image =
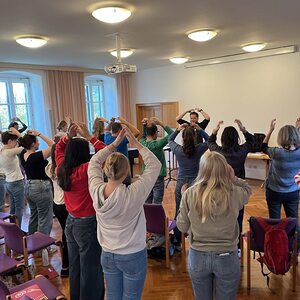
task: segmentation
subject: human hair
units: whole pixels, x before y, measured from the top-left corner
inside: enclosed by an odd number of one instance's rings
[[[295,126],[291,125],[285,125],[280,129],[278,133],[277,140],[278,145],[284,148],[289,149],[293,146],[296,148],[300,147],[300,131]]]
[[[104,122],[99,120],[99,119],[96,118],[94,121],[92,129],[92,133],[96,135],[98,138],[99,134],[103,134],[104,132]]]
[[[196,112],[194,111],[190,113],[190,116],[194,115],[198,118],[199,118],[199,114]]]
[[[222,131],[221,140],[222,147],[225,151],[226,150],[238,147],[239,143],[239,135],[236,129],[232,126],[227,126],[229,127],[225,127],[223,133]]]
[[[190,158],[194,155],[196,148],[195,144],[196,140],[196,133],[194,129],[190,126],[189,126],[185,128],[182,133],[183,143],[182,148],[185,155],[189,158]]]
[[[128,174],[129,170],[129,162],[127,157],[121,153],[117,152],[114,152],[106,159],[104,167],[104,171],[108,179],[114,180],[118,180],[122,178],[124,176]]]
[[[25,148],[25,149],[29,150],[32,145],[32,144],[37,142],[37,140],[36,136],[28,134],[25,134],[23,137],[19,138],[19,144]]]
[[[156,125],[152,123],[153,124],[147,124],[146,127],[146,135],[149,136],[153,137],[156,133],[157,133],[158,129]]]
[[[90,157],[89,145],[88,141],[82,138],[73,138],[69,140],[69,141],[66,147],[64,160],[58,169],[57,173],[58,185],[65,191],[70,191],[72,188],[71,176],[74,168],[75,168],[89,161]]]
[[[18,138],[18,136],[14,134],[12,134],[8,131],[4,132],[3,132],[1,136],[2,143],[5,145],[7,145],[9,140],[17,140]]]
[[[51,163],[50,174],[52,176],[50,176],[53,181],[56,177],[56,171],[55,173],[56,167],[55,154],[56,144],[53,144],[51,148],[51,152],[50,157],[51,157],[51,161],[52,165]]]
[[[8,127],[8,129],[9,129],[15,126],[19,126],[18,122],[14,122],[16,121],[12,122],[11,122]]]
[[[60,131],[63,127],[67,126],[67,122],[64,120],[63,120],[59,122],[57,126],[57,130]]]
[[[111,126],[111,130],[113,134],[117,134],[122,128],[122,127],[121,123],[117,122],[113,122]]]
[[[216,216],[225,214],[231,207],[230,199],[232,190],[232,182],[227,171],[228,165],[224,156],[217,152],[213,151],[213,152],[208,151],[201,157],[198,175],[194,182],[191,196],[196,203],[196,209],[203,223],[208,219],[214,220]]]

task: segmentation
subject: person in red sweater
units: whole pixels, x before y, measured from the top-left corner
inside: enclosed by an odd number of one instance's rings
[[[90,135],[86,125],[79,123],[75,123],[70,126],[68,136],[61,138],[56,147],[55,154],[55,158],[57,169],[58,184],[64,191],[65,204],[69,215],[67,219],[65,230],[69,256],[70,280],[70,300],[95,300],[104,299],[104,284],[103,273],[101,263],[101,248],[97,240],[97,229],[96,214],[93,206],[93,202],[88,190],[88,178],[87,171],[90,158],[89,143],[92,143],[96,151],[104,148],[105,144]],[[81,137],[77,137],[78,132]]]

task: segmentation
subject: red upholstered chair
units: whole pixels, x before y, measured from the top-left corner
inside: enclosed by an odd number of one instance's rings
[[[262,253],[264,252],[264,245],[265,231],[261,226],[257,218],[252,216],[249,220],[249,230],[247,233],[247,289],[251,289],[251,261],[250,252],[252,251]],[[287,224],[285,230],[287,234],[289,246],[289,249],[292,254],[291,266],[292,268],[292,287],[294,292],[296,289],[296,280],[297,250],[297,226],[298,226],[296,218],[287,218]],[[275,225],[280,223],[282,219],[271,219],[263,218],[267,223],[271,225]]]
[[[54,244],[60,247],[61,254],[62,256],[62,245],[61,241],[57,241],[53,238],[45,234],[38,232],[30,235],[26,235],[15,223],[6,222],[0,219],[0,227],[4,233],[6,253],[9,257],[10,250],[12,250],[19,254],[22,254],[24,257],[24,263],[27,269],[28,267],[28,255],[33,254],[38,251],[48,247],[49,246]]]
[[[11,296],[10,295],[16,292],[21,291],[33,285],[37,285],[49,300],[62,300],[67,298],[50,282],[50,281],[43,276],[39,274],[36,278],[17,286],[12,288],[8,289],[4,283],[0,280],[0,300],[10,300]],[[32,298],[27,298],[30,299]]]
[[[161,234],[165,236],[166,259],[166,267],[169,268],[170,262],[170,255],[169,250],[170,244],[169,237],[169,233],[176,228],[176,220],[169,220],[166,216],[163,206],[160,204],[144,204],[144,209],[146,220],[146,227],[148,233]],[[182,237],[182,249],[183,249],[182,253],[185,258],[185,242],[183,234]]]

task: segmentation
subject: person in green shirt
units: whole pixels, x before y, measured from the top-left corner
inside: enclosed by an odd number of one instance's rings
[[[167,174],[165,156],[163,148],[167,145],[169,135],[174,132],[170,127],[166,126],[162,121],[155,117],[149,119],[145,118],[142,120],[143,126],[143,134],[141,140],[140,138],[140,143],[154,153],[157,158],[158,158],[162,165],[160,172],[155,184],[146,201],[146,203],[150,203],[161,204],[163,200],[164,192],[164,178]],[[157,139],[158,135],[158,129],[157,125],[161,126],[167,133],[168,135],[160,139]],[[143,169],[144,171],[144,164]]]

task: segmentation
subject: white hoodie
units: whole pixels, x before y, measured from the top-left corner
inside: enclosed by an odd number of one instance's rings
[[[138,252],[142,250],[146,247],[146,223],[143,206],[147,198],[155,183],[160,172],[161,164],[154,154],[146,148],[141,149],[140,153],[143,159],[145,165],[145,169],[142,175],[132,184],[127,187],[123,184],[119,185],[106,200],[103,194],[103,191],[106,184],[103,178],[103,171],[101,166],[112,152],[106,147],[93,156],[89,164],[88,170],[89,184],[89,191],[93,201],[93,205],[96,212],[97,220],[98,224],[97,229],[98,240],[104,251],[119,254],[129,254]]]

